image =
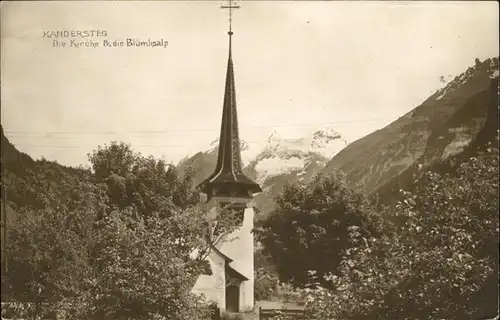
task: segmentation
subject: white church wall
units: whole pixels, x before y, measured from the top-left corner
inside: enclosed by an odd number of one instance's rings
[[[200,295],[203,294],[208,300],[216,302],[222,311],[225,307],[225,262],[223,258],[219,255],[212,251],[207,258],[210,265],[212,271],[212,275],[200,275],[197,280],[192,290],[192,293]]]
[[[252,232],[255,212],[249,203],[245,210],[242,225],[227,236],[221,244],[217,246],[221,253],[233,260],[228,265],[249,279],[247,281],[243,281],[240,286],[239,307],[240,311],[244,311],[253,310],[254,306],[254,237]],[[205,275],[200,276],[192,290],[193,293],[199,294],[203,294],[210,300],[217,302],[221,310],[225,310],[226,303],[225,290],[226,284],[224,258],[212,251],[208,258],[213,273],[211,276]],[[209,214],[217,216],[213,206],[209,212]],[[217,199],[221,201],[227,199]],[[249,201],[245,199],[241,201]]]
[[[233,260],[230,264],[231,267],[242,274],[249,279],[241,284],[240,291],[240,310],[245,311],[253,309],[254,305],[254,237],[252,232],[253,226],[254,212],[254,208],[246,208],[244,211],[244,217],[242,226],[234,231],[227,237],[228,241],[223,243],[220,248],[221,252]]]

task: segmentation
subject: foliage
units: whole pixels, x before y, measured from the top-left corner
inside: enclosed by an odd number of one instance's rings
[[[33,209],[41,209],[46,208],[48,199],[55,199],[59,196],[66,194],[67,187],[77,185],[81,181],[88,181],[91,174],[88,170],[81,168],[75,168],[65,167],[51,161],[43,160],[34,161],[26,155],[30,161],[26,160],[24,157],[20,157],[21,162],[9,161],[2,162],[4,171],[2,174],[2,184],[6,187],[8,203],[17,210],[30,206]]]
[[[48,187],[47,180],[39,179],[39,183],[46,188],[45,192],[38,194],[39,198],[46,206],[42,209],[36,209],[30,206],[24,207],[18,212],[19,216],[15,224],[9,225],[7,246],[6,250],[9,257],[9,268],[6,272],[2,272],[2,292],[7,293],[10,301],[29,302],[35,305],[35,315],[40,315],[46,313],[62,300],[75,298],[81,295],[86,289],[86,283],[81,279],[87,279],[92,272],[89,262],[93,244],[93,224],[97,213],[104,208],[100,204],[103,195],[102,191],[96,186],[86,181],[68,183],[64,180],[60,180],[60,185],[56,187]],[[34,183],[34,187],[38,188],[41,186]],[[65,194],[61,193],[65,189]]]
[[[163,208],[167,199],[175,206],[185,208],[199,203],[198,193],[192,191],[192,173],[188,171],[183,177],[179,176],[175,167],[162,160],[157,160],[152,157],[145,157],[133,151],[130,146],[124,143],[113,142],[108,146],[100,147],[88,156],[97,182],[107,184],[110,206],[122,209],[131,206],[135,207],[141,215],[147,215]]]
[[[353,227],[359,228],[359,233],[366,237],[381,231],[381,223],[364,198],[347,187],[343,176],[333,173],[328,175],[317,175],[312,182],[305,186],[299,185],[287,185],[276,200],[276,209],[257,231],[257,235],[264,247],[263,253],[270,256],[277,269],[281,281],[290,281],[296,285],[305,285],[311,281],[308,271],[313,270],[318,281],[323,282],[323,276],[331,270],[335,270],[341,261],[341,252],[350,246],[348,228]]]
[[[220,309],[216,302],[211,302],[208,307],[209,308],[209,312],[210,320],[221,320],[221,314]]]
[[[277,298],[277,287],[279,282],[279,278],[274,266],[270,261],[270,257],[263,254],[262,252],[262,248],[257,247],[254,253],[254,263],[255,267],[254,271],[255,277],[254,294],[255,300],[269,300]]]
[[[336,290],[318,289],[308,292],[297,289],[297,294],[309,299],[309,308],[317,319],[479,319],[497,315],[498,308],[498,150],[490,149],[487,153],[470,159],[457,166],[454,174],[440,174],[433,172],[424,172],[415,179],[413,191],[402,191],[403,199],[395,211],[402,225],[395,234],[369,238],[365,246],[358,246],[363,240],[357,229],[351,228],[350,240],[353,247],[346,250],[337,274],[326,277]]]
[[[203,237],[208,223],[204,209],[199,207],[197,194],[193,191],[190,176],[179,177],[174,166],[150,157],[144,157],[123,143],[111,143],[111,146],[100,147],[89,156],[94,172],[81,169],[68,169],[46,160],[38,161],[20,176],[12,173],[8,186],[10,190],[31,189],[30,193],[16,199],[17,222],[8,229],[8,241],[9,271],[2,274],[2,292],[10,302],[33,302],[36,310],[31,316],[40,316],[56,309],[72,319],[206,319],[210,317],[209,306],[198,297],[190,294],[190,290],[202,266],[202,260],[208,251],[208,245]],[[226,232],[225,225],[221,224],[219,232]]]
[[[198,223],[200,211],[185,212],[187,211],[159,212],[144,219],[135,219],[136,214],[132,210],[114,211],[100,222],[97,243],[99,249],[97,262],[98,268],[92,290],[90,305],[93,311],[91,315],[112,319],[129,318],[138,319],[150,319],[156,316],[159,319],[205,319],[198,309],[202,305],[200,301],[189,293],[201,266],[201,261],[191,259],[190,253],[200,244],[198,235],[202,226]]]

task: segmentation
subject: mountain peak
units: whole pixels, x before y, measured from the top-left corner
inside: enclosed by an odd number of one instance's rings
[[[279,142],[285,139],[284,138],[284,137],[275,130],[270,134],[270,136],[268,138],[268,143],[274,143]]]
[[[441,89],[437,91],[436,96],[437,94],[436,100],[440,100],[446,96],[448,96],[454,92],[461,87],[468,84],[470,82],[475,78],[484,78],[484,75],[491,79],[498,77],[499,71],[499,60],[497,56],[493,58],[487,59],[485,61],[481,61],[476,58],[475,60],[475,64],[467,69],[466,71],[458,75]]]
[[[352,187],[366,194],[372,194],[385,188],[388,194],[401,183],[410,184],[418,163],[428,167],[451,156],[463,153],[473,144],[484,140],[489,128],[498,128],[498,73],[499,60],[497,56],[489,59],[472,61],[471,66],[458,75],[442,88],[405,115],[385,127],[362,138],[351,144],[335,156],[325,167],[324,172],[342,171]]]
[[[257,181],[264,191],[256,197],[256,204],[261,210],[268,212],[273,205],[273,196],[282,188],[285,183],[296,181],[296,182],[307,183],[317,173],[322,170],[328,161],[348,144],[337,131],[332,128],[316,128],[300,136],[285,136],[277,130],[272,131],[268,137],[260,143],[253,141],[249,145],[242,140],[242,162],[245,174]],[[215,139],[210,145],[209,149],[194,156],[180,163],[179,167],[183,168],[189,166],[193,167],[196,171],[195,183],[200,182],[210,174],[216,162],[217,155],[218,139]]]
[[[333,140],[339,139],[343,140],[342,136],[337,131],[332,128],[324,128],[326,129],[319,130],[313,133],[312,138],[313,139],[312,144],[319,144],[331,142]]]

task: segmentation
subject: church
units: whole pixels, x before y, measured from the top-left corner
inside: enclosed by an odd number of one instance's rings
[[[221,311],[234,312],[242,312],[254,310],[254,237],[252,231],[255,212],[252,205],[253,195],[262,191],[260,186],[245,175],[242,170],[242,166],[238,125],[234,74],[232,56],[232,32],[230,23],[229,32],[229,54],[227,68],[217,163],[214,172],[200,184],[200,188],[206,196],[206,204],[207,212],[212,215],[224,214],[216,210],[222,206],[229,207],[240,215],[239,223],[231,234],[225,236],[225,241],[213,245],[207,259],[211,269],[209,273],[200,275],[192,289],[193,293],[203,295],[209,300],[216,302]],[[229,5],[229,10],[238,7]]]

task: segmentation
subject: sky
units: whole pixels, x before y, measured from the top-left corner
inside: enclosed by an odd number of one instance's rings
[[[7,137],[20,150],[36,158],[43,157],[68,165],[87,165],[87,154],[97,147],[115,140],[130,143],[135,150],[176,163],[183,157],[205,149],[218,137],[228,54],[228,12],[220,8],[224,1],[16,1],[1,3],[1,122]],[[233,57],[241,138],[251,144],[264,144],[271,132],[276,131],[286,137],[296,137],[324,128],[335,128],[347,141],[352,142],[388,124],[417,106],[444,85],[439,77],[450,80],[474,64],[475,57],[482,60],[499,55],[498,6],[496,2],[442,2],[239,1],[240,8],[233,15]],[[45,32],[63,31],[104,30],[108,36],[77,40],[100,42],[98,47],[55,47]],[[167,47],[103,47],[102,40],[125,42],[127,38],[169,42]]]

